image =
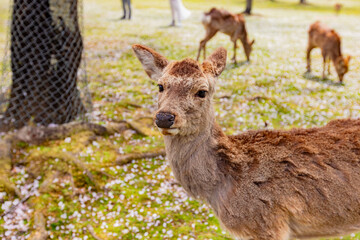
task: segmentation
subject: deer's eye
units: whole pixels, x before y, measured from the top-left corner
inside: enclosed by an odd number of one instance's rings
[[[164,90],[164,89],[163,85],[159,84],[158,83],[159,91],[159,92],[163,92]]]
[[[196,95],[196,96],[201,98],[205,98],[206,94],[206,92],[207,91],[201,90],[197,92]]]

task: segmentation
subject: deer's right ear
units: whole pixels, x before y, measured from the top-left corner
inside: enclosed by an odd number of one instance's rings
[[[162,75],[162,73],[164,69],[168,64],[169,63],[167,59],[160,54],[149,48],[145,46],[136,44],[136,45],[131,46],[134,51],[137,57],[141,63],[145,71],[150,78],[157,81]]]
[[[216,49],[214,53],[213,53],[203,62],[202,67],[205,74],[210,74],[214,77],[218,77],[222,72],[225,68],[226,64],[227,52],[225,48],[221,47],[217,49]]]

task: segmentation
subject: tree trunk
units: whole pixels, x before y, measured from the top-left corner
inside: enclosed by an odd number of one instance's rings
[[[306,0],[300,0],[300,4],[306,4]]]
[[[246,0],[246,8],[244,12],[245,13],[250,15],[251,14],[252,6],[252,0]]]
[[[78,23],[77,0],[14,0],[11,28],[11,57],[12,83],[9,103],[2,122],[11,127],[20,128],[30,121],[44,125],[52,123],[60,124],[72,121],[78,114],[85,112],[77,86],[77,71],[80,65],[83,47],[82,39]]]

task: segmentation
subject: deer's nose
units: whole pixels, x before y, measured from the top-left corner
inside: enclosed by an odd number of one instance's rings
[[[169,128],[174,124],[175,116],[172,114],[163,112],[159,112],[161,113],[156,114],[156,119],[155,121],[156,125],[160,128]]]

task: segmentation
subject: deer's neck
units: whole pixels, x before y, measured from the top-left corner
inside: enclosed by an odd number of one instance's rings
[[[342,55],[336,52],[333,52],[331,55],[331,61],[332,59],[333,63],[336,63],[337,58]]]
[[[330,52],[330,56],[331,60],[335,63],[338,57],[341,56],[342,56],[340,45],[338,46],[337,46],[333,49],[334,50]]]
[[[212,197],[223,178],[221,171],[218,170],[217,151],[219,144],[219,138],[227,138],[223,133],[218,125],[214,121],[208,129],[195,136],[186,137],[182,136],[165,136],[166,153],[175,177],[189,194],[195,197],[199,197],[208,200]]]

